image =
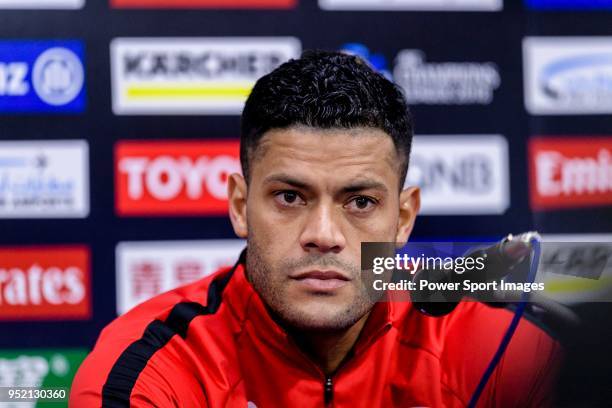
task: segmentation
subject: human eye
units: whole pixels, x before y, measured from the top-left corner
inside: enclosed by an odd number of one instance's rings
[[[283,191],[278,191],[274,193],[274,198],[276,202],[282,206],[289,207],[294,207],[302,205],[305,205],[305,202],[299,194],[298,192],[291,190],[281,190]]]
[[[349,211],[357,213],[366,213],[372,210],[377,206],[379,202],[375,198],[367,196],[359,195],[361,196],[357,196],[351,197],[345,206]]]

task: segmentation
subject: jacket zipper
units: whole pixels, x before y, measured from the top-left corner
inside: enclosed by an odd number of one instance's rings
[[[331,376],[327,376],[325,377],[324,390],[324,398],[325,406],[327,406],[332,403],[333,397],[333,383],[332,378]]]
[[[313,363],[311,359],[300,349],[292,338],[288,336],[289,343],[292,343],[295,349],[299,355],[313,367],[314,371],[318,373],[319,375],[323,374],[324,377],[324,388],[323,392],[324,400],[324,404],[326,407],[331,404],[332,404],[334,395],[332,375],[324,375],[320,367]],[[374,341],[380,337],[380,333],[386,333],[392,325],[388,324],[377,332],[374,337]],[[334,373],[336,376],[340,370],[346,365],[344,361],[339,367],[338,367]],[[372,340],[366,344],[368,347]],[[348,364],[352,363],[349,360]]]
[[[333,380],[331,375],[325,375],[324,388],[324,403],[326,407],[332,404],[334,395]],[[343,361],[333,374],[337,375],[339,371],[347,365],[351,363],[350,361],[345,364],[345,361]],[[382,332],[386,332],[390,329],[390,325],[388,325],[379,331]],[[376,338],[380,337],[377,334]],[[355,358],[354,354],[352,357]]]

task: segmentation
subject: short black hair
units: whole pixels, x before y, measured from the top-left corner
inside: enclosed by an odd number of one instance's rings
[[[400,158],[400,191],[403,186],[407,171],[413,134],[413,123],[406,101],[399,87],[374,70],[359,57],[338,52],[311,50],[303,53],[299,59],[291,59],[257,81],[246,102],[241,119],[241,135],[240,156],[243,173],[248,183],[251,160],[264,133],[272,129],[283,129],[299,125],[324,129],[365,127],[381,129],[391,137]]]

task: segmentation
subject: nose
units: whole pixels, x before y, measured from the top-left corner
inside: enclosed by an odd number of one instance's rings
[[[344,235],[340,226],[340,220],[341,214],[337,214],[332,204],[319,203],[308,216],[307,220],[300,237],[300,243],[303,249],[308,252],[318,251],[324,253],[331,252],[338,253],[343,250],[346,245],[346,240]]]

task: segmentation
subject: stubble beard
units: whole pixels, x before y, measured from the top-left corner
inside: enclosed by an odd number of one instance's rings
[[[246,270],[248,279],[273,314],[275,319],[279,320],[284,325],[291,329],[327,332],[343,331],[349,328],[370,311],[375,302],[368,295],[359,279],[361,275],[358,267],[337,258],[333,255],[307,255],[303,258],[298,260],[284,260],[274,267],[265,259],[265,250],[249,237],[247,243]],[[357,292],[348,302],[339,309],[337,307],[323,308],[330,313],[325,316],[314,316],[292,304],[283,286],[287,275],[292,271],[303,270],[308,267],[318,268],[331,267],[342,270],[349,274],[353,280],[351,283],[358,283]],[[323,296],[320,302],[324,302]]]

